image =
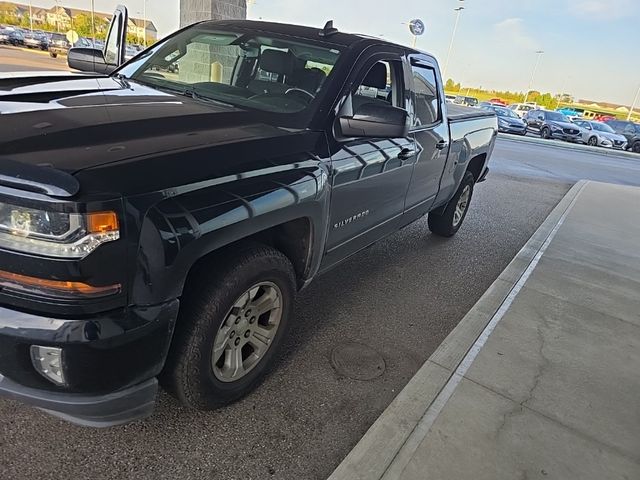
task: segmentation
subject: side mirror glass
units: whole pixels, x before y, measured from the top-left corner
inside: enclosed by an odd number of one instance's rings
[[[353,116],[342,116],[338,118],[338,129],[342,136],[347,137],[399,138],[407,136],[409,129],[409,116],[407,111],[401,108],[375,103],[366,103],[357,108]]]
[[[115,11],[107,35],[103,52],[103,56],[105,63],[117,67],[125,62],[126,48],[126,41],[128,14],[126,7],[119,5]]]

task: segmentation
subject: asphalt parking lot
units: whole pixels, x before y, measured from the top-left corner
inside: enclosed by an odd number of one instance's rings
[[[185,410],[166,394],[161,393],[155,414],[145,421],[106,430],[81,429],[14,402],[0,399],[0,479],[66,478],[325,479],[428,357],[511,260],[577,178],[640,185],[640,160],[605,156],[601,152],[585,153],[549,146],[516,142],[503,138],[499,140],[490,166],[492,172],[485,183],[478,185],[466,223],[456,237],[446,240],[429,235],[425,218],[388,238],[321,278],[300,295],[296,309],[296,321],[278,367],[257,391],[238,403],[218,411],[201,413]],[[384,358],[385,373],[370,381],[351,380],[334,372],[329,359],[334,348],[348,342],[364,343]]]

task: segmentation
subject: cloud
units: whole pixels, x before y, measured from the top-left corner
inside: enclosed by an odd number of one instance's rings
[[[585,17],[597,20],[610,20],[629,16],[632,12],[637,9],[637,0],[568,0],[567,8],[572,15],[580,17]]]
[[[494,25],[494,31],[501,36],[501,43],[514,45],[525,50],[536,50],[540,48],[540,46],[536,40],[527,33],[523,18],[508,18]]]

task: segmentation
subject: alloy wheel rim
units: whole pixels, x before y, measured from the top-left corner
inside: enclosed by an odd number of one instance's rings
[[[453,218],[453,226],[456,227],[460,224],[468,207],[471,189],[470,185],[466,185],[456,205]]]
[[[283,299],[281,290],[277,285],[271,282],[260,282],[247,289],[236,301],[228,312],[215,337],[211,358],[212,369],[216,378],[223,382],[234,382],[244,377],[259,364],[266,354],[272,344],[280,324],[282,316]]]

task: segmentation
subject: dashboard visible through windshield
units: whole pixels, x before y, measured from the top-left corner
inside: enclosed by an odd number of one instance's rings
[[[188,29],[162,42],[122,68],[118,74],[146,85],[199,99],[220,102],[244,109],[278,113],[299,113],[311,110],[315,100],[322,92],[341,52],[332,45],[304,43],[284,37],[279,38],[241,31],[219,30],[213,31],[204,27]]]

